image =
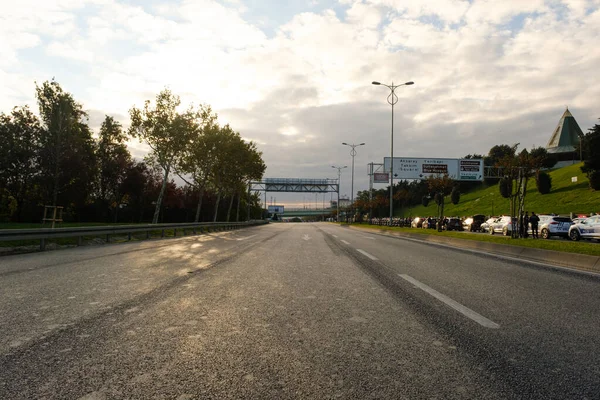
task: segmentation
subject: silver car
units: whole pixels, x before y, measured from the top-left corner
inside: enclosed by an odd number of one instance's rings
[[[575,224],[570,226],[568,234],[569,238],[575,241],[582,239],[600,239],[600,216],[597,215],[581,221]]]
[[[539,215],[540,221],[539,220],[538,230],[541,237],[548,240],[551,236],[555,236],[568,237],[569,229],[574,222],[568,217],[564,217],[549,215]],[[529,233],[531,233],[530,225],[529,227]]]
[[[504,216],[497,218],[494,222],[490,224],[489,232],[490,234],[501,233],[505,236],[511,235],[512,229],[512,224],[510,216]]]

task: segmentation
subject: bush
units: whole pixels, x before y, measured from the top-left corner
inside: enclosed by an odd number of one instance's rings
[[[458,187],[454,187],[451,193],[451,200],[452,204],[456,205],[459,203],[460,199],[460,191]]]
[[[434,199],[435,203],[439,206],[442,204],[443,200],[443,194],[439,192],[434,195]]]
[[[545,172],[541,172],[537,175],[536,180],[536,182],[537,188],[540,194],[546,194],[550,193],[552,185],[552,179],[550,175]]]
[[[424,207],[427,207],[429,203],[429,197],[426,195],[422,197],[421,202]]]
[[[588,170],[587,174],[589,181],[589,185],[591,189],[596,190],[600,190],[600,170]]]
[[[506,198],[510,198],[510,197],[512,193],[512,180],[506,178],[502,178],[499,182],[499,190],[502,197]]]

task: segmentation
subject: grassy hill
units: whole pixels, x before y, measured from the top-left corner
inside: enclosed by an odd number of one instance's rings
[[[529,179],[525,202],[525,209],[540,214],[548,213],[567,214],[571,212],[588,214],[592,212],[600,213],[600,191],[593,191],[589,189],[588,179],[580,170],[582,163],[577,164],[554,170],[549,173],[552,178],[552,189],[549,194],[541,195],[537,190],[535,179]],[[509,214],[510,210],[509,200],[502,198],[497,185],[483,186],[479,189],[461,195],[459,204],[453,206],[448,195],[445,201],[445,216],[466,216],[476,214],[492,215]],[[422,216],[437,215],[437,206],[432,200],[428,207],[420,206],[402,210],[398,215],[405,216]],[[577,176],[577,183],[571,183],[571,178]]]

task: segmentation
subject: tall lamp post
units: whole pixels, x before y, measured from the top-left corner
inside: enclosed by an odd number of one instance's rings
[[[387,98],[388,103],[392,106],[391,134],[391,148],[390,169],[389,173],[390,173],[390,226],[392,226],[393,212],[393,145],[394,123],[394,105],[398,102],[398,98],[395,93],[395,91],[398,87],[412,85],[415,83],[411,81],[398,85],[394,85],[392,81],[392,85],[383,84],[374,80],[372,83],[374,85],[381,85],[385,86],[390,89],[390,94]]]
[[[341,174],[341,170],[345,168],[347,168],[347,166],[332,166],[332,168],[334,168],[338,170],[338,181],[337,200],[337,217],[336,219],[338,223],[340,219],[340,213],[339,215],[340,209],[340,192]]]
[[[354,179],[354,160],[355,156],[357,153],[355,149],[357,147],[365,145],[365,143],[355,144],[349,144],[344,142],[342,145],[348,146],[352,148],[351,152],[350,153],[352,157],[352,168],[351,189],[351,203],[352,217],[354,217],[354,201],[353,203],[354,193],[353,187]]]

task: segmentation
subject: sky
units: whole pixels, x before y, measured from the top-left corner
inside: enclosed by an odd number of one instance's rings
[[[0,0],[0,112],[9,112],[13,107],[28,104],[35,109],[35,84],[54,78],[89,112],[91,127],[97,131],[105,115],[112,115],[128,127],[128,109],[151,99],[166,86],[181,97],[183,104],[210,104],[222,123],[228,123],[246,139],[256,141],[267,166],[266,177],[312,178],[337,178],[332,165],[350,167],[342,171],[341,194],[351,196],[350,149],[340,143],[364,143],[355,156],[355,191],[368,189],[367,163],[381,163],[390,153],[391,107],[386,101],[389,89],[371,84],[372,80],[396,84],[412,80],[416,84],[399,88],[394,114],[394,156],[458,158],[473,153],[486,154],[492,145],[520,143],[520,147],[545,146],[567,105],[585,133],[600,119],[600,45],[600,0],[315,0],[282,2],[277,0]],[[280,205],[315,205],[315,194],[270,194]],[[133,155],[141,159],[148,149],[136,140],[129,143]]]

